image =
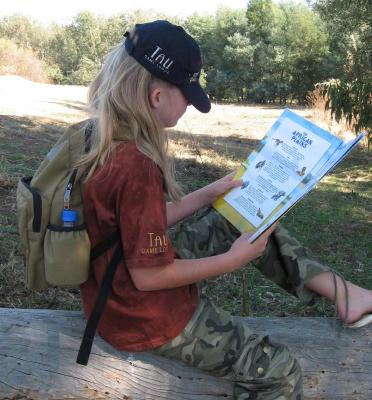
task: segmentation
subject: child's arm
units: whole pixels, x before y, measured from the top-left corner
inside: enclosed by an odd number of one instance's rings
[[[266,246],[268,238],[275,228],[276,224],[252,244],[247,241],[250,235],[244,234],[234,242],[229,251],[220,255],[198,259],[193,259],[187,260],[181,259],[177,259],[171,264],[161,267],[145,267],[129,269],[130,274],[137,289],[143,291],[150,291],[174,288],[194,283],[198,281],[230,272],[244,265],[258,257],[262,254]]]
[[[204,206],[213,203],[219,195],[235,187],[241,186],[243,182],[240,180],[232,180],[236,173],[236,170],[230,174],[204,187],[184,196],[178,204],[170,203],[167,204],[167,220],[168,226],[170,226],[185,218]]]

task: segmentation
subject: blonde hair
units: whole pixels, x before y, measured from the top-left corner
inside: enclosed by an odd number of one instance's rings
[[[90,151],[81,157],[77,165],[86,168],[86,181],[91,178],[96,168],[105,164],[118,143],[116,135],[120,131],[120,140],[134,140],[137,147],[142,153],[152,159],[159,167],[163,175],[165,192],[170,199],[175,202],[180,200],[182,192],[174,177],[174,165],[167,153],[168,149],[168,137],[166,132],[159,124],[151,108],[148,95],[152,85],[160,81],[155,78],[131,56],[126,52],[124,44],[122,43],[112,49],[107,55],[99,73],[89,87],[88,96],[88,109],[96,122]]]

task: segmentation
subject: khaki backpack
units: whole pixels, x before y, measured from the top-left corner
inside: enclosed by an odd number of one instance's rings
[[[73,166],[82,152],[89,152],[94,123],[91,119],[72,126],[66,131],[47,155],[33,176],[20,179],[17,190],[17,214],[20,237],[25,258],[26,274],[26,286],[31,289],[43,289],[51,286],[66,287],[72,287],[80,285],[88,279],[91,261],[100,256],[115,245],[116,246],[111,259],[107,266],[95,304],[86,326],[77,358],[77,363],[87,365],[96,330],[112,286],[112,282],[117,268],[124,257],[123,249],[119,230],[115,231],[92,249],[84,221],[82,190],[83,172]],[[77,221],[71,226],[62,223],[62,212],[77,212]]]
[[[87,281],[89,274],[90,242],[84,221],[82,194],[82,172],[72,166],[83,150],[88,151],[92,129],[92,121],[85,121],[69,128],[49,152],[33,176],[20,179],[17,189],[17,211],[18,225],[25,262],[26,270],[26,286],[31,289],[43,289],[51,286],[72,287]],[[61,216],[63,210],[76,210],[78,217],[77,222],[74,226],[68,227],[63,226]]]

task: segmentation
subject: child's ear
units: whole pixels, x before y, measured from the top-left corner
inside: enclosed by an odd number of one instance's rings
[[[154,87],[150,88],[149,95],[149,102],[151,107],[155,109],[156,109],[160,106],[162,93],[162,88],[158,86],[152,86]]]

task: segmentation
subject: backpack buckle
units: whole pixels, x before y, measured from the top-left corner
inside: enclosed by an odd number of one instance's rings
[[[69,182],[66,187],[64,194],[64,209],[68,210],[69,208],[70,210],[70,201],[71,193],[73,188],[73,184],[70,182]]]

